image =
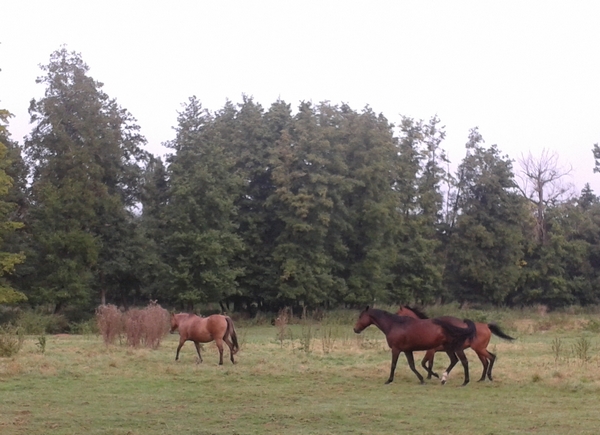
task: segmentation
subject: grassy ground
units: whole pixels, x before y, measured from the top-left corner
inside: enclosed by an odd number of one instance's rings
[[[421,386],[408,368],[404,356],[400,358],[393,385],[383,385],[389,374],[390,354],[382,334],[374,326],[355,336],[349,318],[282,327],[237,324],[241,348],[234,366],[226,357],[224,366],[217,366],[218,354],[213,344],[204,345],[204,363],[197,366],[193,344],[184,345],[179,362],[174,362],[177,335],[168,336],[158,350],[132,349],[123,345],[105,346],[97,336],[48,336],[43,354],[38,337],[30,336],[18,356],[0,359],[0,434],[251,434],[278,433],[315,434],[419,433],[424,434],[562,434],[567,433],[590,434],[598,432],[598,399],[600,391],[600,358],[598,354],[598,316],[593,314],[495,313],[470,313],[500,321],[502,328],[519,339],[511,344],[494,337],[489,349],[497,354],[494,382],[472,383],[462,389],[462,368],[458,364],[445,387],[435,380]],[[472,351],[468,351],[472,379],[479,379],[482,367]],[[438,353],[435,366],[439,372],[447,363],[447,356]]]

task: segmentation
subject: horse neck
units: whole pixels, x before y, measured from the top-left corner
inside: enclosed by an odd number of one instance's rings
[[[387,335],[387,334],[391,328],[391,321],[390,314],[385,312],[381,310],[372,309],[370,315],[371,320],[373,324],[379,328],[383,333]]]
[[[188,319],[192,317],[192,315],[187,313],[179,313],[174,315],[175,324],[179,327]]]

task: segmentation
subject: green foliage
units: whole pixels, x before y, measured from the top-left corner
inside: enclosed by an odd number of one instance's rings
[[[215,118],[205,111],[197,99],[191,98],[178,117],[177,138],[168,145],[177,152],[170,157],[170,200],[164,215],[170,226],[164,231],[165,260],[171,271],[171,285],[178,301],[188,308],[199,302],[217,301],[235,293],[236,279],[243,272],[234,265],[234,259],[243,249],[242,240],[237,234],[235,199],[240,195],[242,181],[233,169],[233,159],[226,151],[225,145],[229,112],[234,109],[228,106]]]
[[[16,206],[9,196],[13,185],[13,180],[7,171],[10,172],[11,160],[9,159],[8,150],[4,143],[9,140],[5,125],[4,124],[12,114],[5,110],[0,110],[0,304],[12,304],[21,302],[27,299],[23,293],[13,288],[7,280],[7,275],[12,273],[17,265],[23,262],[25,259],[24,253],[5,251],[6,247],[6,240],[12,236],[15,231],[23,227],[23,223],[14,221],[11,218],[12,213]]]
[[[23,332],[28,335],[37,335],[63,333],[69,331],[69,327],[68,322],[63,315],[53,314],[49,314],[40,308],[36,310],[26,310],[22,311],[17,320],[17,324]]]
[[[64,47],[52,53],[49,65],[41,67],[45,74],[36,81],[47,86],[44,98],[31,101],[30,114],[34,129],[24,143],[29,165],[34,169],[31,188],[33,205],[29,224],[32,230],[32,250],[35,254],[31,261],[33,271],[26,281],[33,303],[53,303],[57,311],[69,304],[88,310],[94,299],[105,299],[108,292],[118,295],[135,286],[129,260],[144,250],[136,250],[136,230],[133,225],[133,208],[139,199],[141,164],[147,157],[141,147],[145,142],[131,116],[101,90],[102,84],[88,76],[88,68],[78,53],[68,52]]]
[[[592,345],[590,340],[585,337],[579,337],[576,341],[572,346],[572,350],[574,355],[580,362],[580,364],[585,365],[592,359],[590,354]]]
[[[576,200],[544,204],[543,244],[535,232],[540,230],[535,214],[518,192],[511,161],[494,145],[486,148],[477,128],[470,132],[464,157],[455,175],[445,171],[449,162],[442,147],[446,132],[436,115],[426,122],[403,116],[396,126],[367,107],[358,113],[347,105],[301,103],[294,114],[288,103],[278,100],[265,110],[249,96],[212,113],[195,97],[190,98],[178,115],[174,138],[166,144],[173,151],[164,161],[143,151],[145,142],[133,117],[102,90],[102,84],[92,78],[80,54],[61,48],[53,53],[37,82],[45,87],[44,97],[30,103],[32,130],[22,147],[9,139],[5,124],[11,114],[0,110],[0,198],[0,304],[27,302],[33,306],[52,305],[52,311],[67,316],[72,329],[100,304],[117,303],[125,307],[156,299],[168,305],[191,309],[200,304],[219,304],[222,311],[275,312],[287,305],[296,311],[373,304],[457,302],[464,304],[522,305],[545,304],[552,310],[573,304],[600,304],[600,201],[588,185]],[[599,159],[598,145],[593,146],[594,158]]]
[[[525,203],[521,196],[517,193],[510,160],[500,155],[496,145],[486,149],[480,144],[484,141],[476,128],[471,132],[467,146],[467,154],[459,168],[455,210],[456,220],[448,235],[446,281],[459,301],[479,302],[499,304],[505,303],[520,279],[522,262],[524,255],[525,242],[522,226],[527,221]]]
[[[45,334],[43,334],[38,337],[36,345],[38,349],[38,351],[42,354],[44,354],[46,350],[47,339]]]
[[[4,325],[0,325],[0,357],[6,358],[11,357],[17,354],[21,349],[23,345],[24,339],[24,335],[21,329],[17,327],[11,326],[9,323]]]

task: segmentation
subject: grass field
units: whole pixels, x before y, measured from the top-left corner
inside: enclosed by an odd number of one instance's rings
[[[509,343],[493,337],[489,349],[499,355],[494,369],[495,382],[471,383],[462,389],[463,369],[458,364],[445,387],[435,379],[421,386],[401,355],[393,384],[383,385],[389,374],[390,354],[381,332],[372,326],[360,335],[353,334],[351,321],[294,324],[284,328],[237,323],[241,349],[233,366],[226,355],[224,366],[217,366],[218,355],[213,343],[204,346],[204,363],[197,365],[192,342],[182,348],[180,361],[174,362],[177,335],[167,336],[158,350],[134,349],[121,344],[108,346],[96,335],[48,336],[43,354],[38,337],[28,336],[22,351],[12,358],[0,358],[0,434],[281,434],[396,434],[400,433],[431,434],[597,434],[599,429],[600,359],[598,352],[597,314],[566,314],[523,317],[496,313],[504,330],[519,339]],[[472,379],[480,379],[481,365],[472,351],[468,351]],[[444,354],[437,354],[435,369],[439,371],[449,362]]]

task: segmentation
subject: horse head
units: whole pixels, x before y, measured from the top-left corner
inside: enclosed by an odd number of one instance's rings
[[[170,329],[170,333],[173,334],[178,329],[179,325],[178,319],[176,314],[172,312],[171,314],[170,321],[171,328]]]
[[[366,327],[370,326],[373,322],[370,314],[369,313],[369,306],[367,306],[360,314],[358,319],[354,327],[354,331],[355,333],[359,333],[363,331]]]

